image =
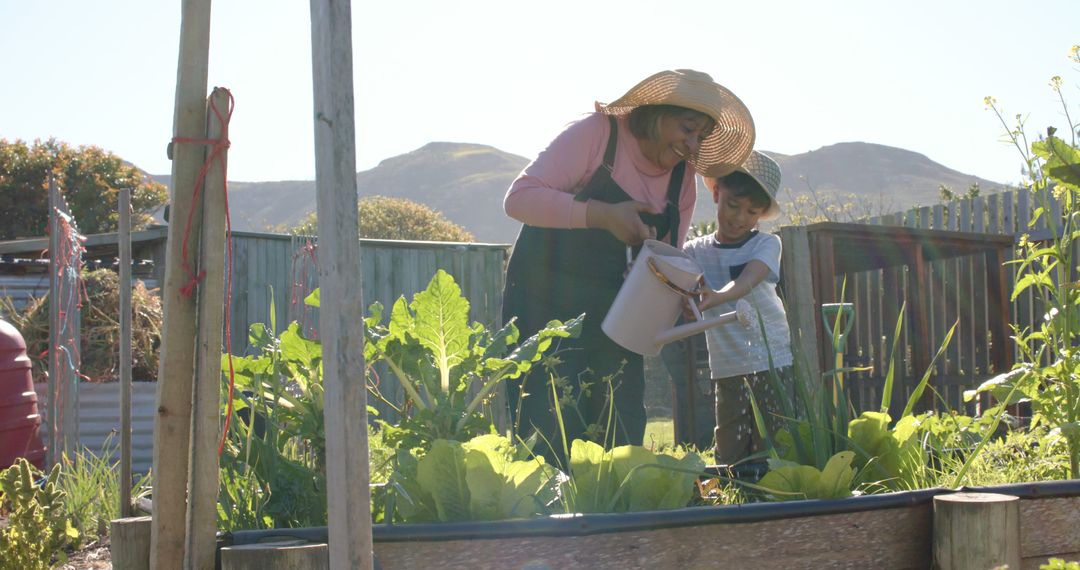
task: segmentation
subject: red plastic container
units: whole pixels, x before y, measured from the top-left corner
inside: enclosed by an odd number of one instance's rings
[[[17,329],[8,322],[0,320],[0,469],[10,466],[20,457],[24,457],[39,468],[44,468],[45,449],[39,434],[41,418],[38,412],[37,397],[33,385],[30,360],[27,355],[25,341]]]

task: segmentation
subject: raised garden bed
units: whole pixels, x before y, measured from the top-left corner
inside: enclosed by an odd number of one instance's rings
[[[654,512],[621,514],[557,515],[542,519],[481,523],[374,525],[375,556],[382,569],[431,567],[506,568],[763,568],[813,569],[831,567],[890,569],[925,568],[931,567],[933,497],[952,490],[934,489],[841,499],[766,503],[724,507],[697,507]],[[1051,557],[1080,559],[1080,481],[1067,481],[964,489],[1020,496],[1021,552],[1024,568],[1037,568]],[[299,538],[316,543],[327,541],[326,527],[235,532],[223,535],[220,546]]]

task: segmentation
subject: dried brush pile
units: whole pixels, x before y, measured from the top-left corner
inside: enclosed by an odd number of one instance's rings
[[[80,335],[81,349],[81,374],[92,382],[105,382],[119,379],[118,363],[120,331],[119,320],[119,277],[108,268],[82,272],[86,295],[82,302]],[[156,380],[158,371],[158,349],[162,319],[162,310],[160,298],[140,281],[136,281],[132,293],[133,318],[132,323],[132,378],[137,381]],[[34,377],[37,382],[44,379],[48,369],[47,353],[49,340],[49,300],[47,296],[31,300],[21,311],[16,311],[10,299],[0,297],[0,313],[20,331],[27,344],[27,351],[34,364]]]

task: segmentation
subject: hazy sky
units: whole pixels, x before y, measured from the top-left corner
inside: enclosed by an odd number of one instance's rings
[[[358,170],[434,141],[482,143],[531,158],[569,121],[592,109],[594,100],[611,101],[649,74],[667,68],[693,68],[707,72],[742,98],[756,118],[759,149],[794,154],[845,141],[866,141],[913,150],[958,171],[1001,182],[1019,181],[1020,155],[1000,140],[1003,129],[982,101],[993,94],[1009,114],[1027,114],[1032,133],[1065,124],[1062,108],[1047,83],[1053,74],[1064,77],[1074,119],[1080,118],[1080,69],[1066,59],[1069,48],[1080,41],[1080,0],[1016,1],[706,1],[662,2],[385,0],[352,3]],[[0,138],[29,140],[53,137],[78,145],[98,145],[157,175],[171,171],[164,148],[171,137],[181,2],[158,0],[0,0]],[[209,85],[230,87],[236,99],[228,177],[242,181],[314,178],[309,3],[299,0],[218,0],[213,11]]]

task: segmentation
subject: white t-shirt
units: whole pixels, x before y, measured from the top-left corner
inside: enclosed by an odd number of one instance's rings
[[[714,235],[702,236],[686,243],[682,248],[702,266],[707,287],[717,290],[736,279],[748,262],[758,260],[769,268],[769,275],[744,297],[756,310],[755,319],[748,328],[737,322],[730,323],[711,328],[706,331],[711,376],[715,379],[727,378],[768,370],[770,351],[774,368],[792,365],[789,328],[784,307],[776,292],[776,285],[779,281],[779,267],[781,256],[781,241],[779,236],[754,231],[744,242],[730,244],[720,243]],[[735,302],[722,304],[704,312],[706,318],[735,310]],[[766,343],[762,336],[761,323],[756,319],[758,314],[764,324]]]

